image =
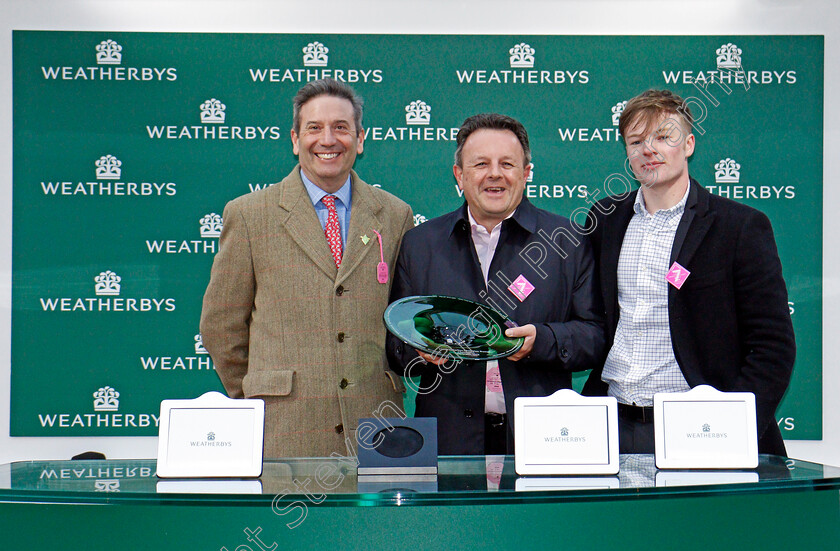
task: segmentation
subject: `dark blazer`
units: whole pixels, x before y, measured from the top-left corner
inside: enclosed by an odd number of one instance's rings
[[[572,231],[569,219],[536,208],[524,197],[514,215],[503,223],[500,238],[490,269],[489,289],[485,284],[470,232],[466,203],[460,209],[422,224],[406,233],[398,259],[390,300],[396,300],[405,296],[435,294],[460,297],[487,304],[480,292],[493,301],[490,306],[502,311],[521,326],[532,322],[537,328],[535,344],[529,357],[516,362],[499,360],[509,422],[508,452],[513,453],[513,400],[520,396],[547,396],[559,389],[571,387],[571,372],[591,368],[602,359],[605,348],[600,304],[597,295],[592,254],[588,239]],[[484,454],[484,409],[485,363],[463,361],[452,371],[427,364],[412,369],[410,376],[420,375],[420,389],[416,401],[416,417],[438,417],[438,446],[440,454]],[[415,350],[389,334],[386,347],[391,369],[406,376],[406,366],[418,357]],[[536,287],[522,303],[506,288],[521,274]],[[546,240],[555,235],[556,251]],[[562,236],[561,231],[573,237],[578,244]]]
[[[788,386],[795,358],[795,342],[781,266],[770,222],[762,212],[734,201],[711,194],[692,178],[686,208],[676,232],[668,266],[675,261],[691,272],[680,290],[669,284],[668,297],[670,330],[675,357],[690,387],[707,384],[721,391],[748,391],[755,394],[760,452],[785,455],[784,443],[775,420],[775,411]],[[617,266],[625,232],[632,215],[636,191],[623,198],[606,198],[591,209],[597,224],[591,236],[600,278],[601,292],[605,306],[607,346],[612,347],[619,316]],[[606,395],[607,385],[601,379],[601,368],[592,371],[584,389],[586,395]]]

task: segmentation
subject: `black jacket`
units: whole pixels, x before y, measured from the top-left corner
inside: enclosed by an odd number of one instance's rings
[[[574,231],[568,219],[537,208],[524,198],[514,215],[503,222],[500,239],[490,268],[489,283],[486,288],[471,236],[466,203],[460,209],[422,224],[406,233],[399,256],[391,294],[391,301],[407,296],[435,294],[460,297],[494,306],[520,325],[531,323],[538,327],[535,345],[529,357],[516,362],[504,359],[499,362],[509,422],[508,453],[513,453],[513,400],[520,396],[547,396],[559,389],[571,387],[571,372],[593,368],[601,363],[605,352],[602,311],[597,291],[591,247],[587,238]],[[485,363],[463,361],[451,373],[429,364],[412,369],[411,376],[421,375],[420,388],[416,401],[416,417],[438,417],[438,445],[440,454],[484,454],[484,405]],[[386,347],[391,369],[402,375],[411,361],[418,357],[415,350],[389,334]],[[536,287],[522,303],[507,288],[521,274]]]
[[[762,212],[737,202],[711,194],[692,178],[686,207],[674,239],[669,265],[676,261],[691,273],[680,290],[669,284],[668,297],[670,329],[675,357],[689,386],[708,384],[721,391],[749,391],[756,395],[759,452],[785,455],[784,443],[775,420],[775,411],[788,386],[795,358],[795,341],[782,269],[769,219]],[[606,198],[591,209],[597,224],[591,236],[605,309],[607,346],[612,346],[618,322],[617,266],[625,231],[633,214],[635,196],[633,192],[621,199]],[[601,379],[602,366],[591,374],[583,390],[586,395],[606,395],[607,385]]]

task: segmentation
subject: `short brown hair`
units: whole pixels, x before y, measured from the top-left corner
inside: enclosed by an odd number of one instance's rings
[[[455,163],[458,167],[462,167],[462,152],[467,139],[473,132],[483,129],[510,131],[516,136],[522,147],[524,154],[525,165],[529,164],[531,160],[531,154],[528,135],[526,130],[523,125],[519,121],[508,116],[495,113],[483,113],[469,117],[464,121],[459,129],[456,140],[457,145],[455,153]]]
[[[623,137],[627,129],[637,122],[642,122],[647,130],[664,113],[673,114],[681,117],[685,132],[690,134],[693,123],[693,117],[685,101],[679,96],[668,90],[662,90],[650,89],[629,100],[620,117],[619,126],[619,132]]]
[[[327,78],[309,82],[299,90],[293,100],[293,129],[297,135],[300,133],[301,120],[300,119],[300,111],[303,105],[313,98],[326,95],[348,100],[352,105],[354,113],[354,120],[356,135],[358,136],[362,130],[363,101],[349,85],[331,78]]]

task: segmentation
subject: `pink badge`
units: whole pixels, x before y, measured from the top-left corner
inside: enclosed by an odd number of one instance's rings
[[[388,281],[388,265],[384,262],[380,262],[377,266],[377,281],[382,284],[387,283]]]
[[[531,293],[535,288],[523,275],[519,275],[507,289],[522,303]]]
[[[486,373],[486,386],[488,391],[496,393],[502,392],[502,384],[500,375],[500,371],[498,367],[490,368]]]
[[[378,231],[374,229],[373,231],[377,236],[379,244],[380,252],[380,261],[377,266],[377,280],[380,284],[384,284],[388,282],[388,275],[389,275],[387,263],[384,262],[384,257],[382,241],[382,236]]]
[[[486,470],[487,480],[496,485],[499,484],[503,473],[504,463],[502,462],[493,462],[486,465]]]
[[[666,276],[666,280],[677,289],[681,289],[684,283],[690,274],[690,271],[683,267],[678,263],[674,261]]]

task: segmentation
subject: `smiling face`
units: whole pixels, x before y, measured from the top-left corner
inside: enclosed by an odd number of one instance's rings
[[[627,154],[631,168],[636,178],[644,188],[663,190],[680,184],[688,185],[688,158],[693,154],[695,142],[694,135],[683,126],[681,118],[677,115],[666,112],[649,123],[641,117],[628,126],[624,139]]]
[[[515,134],[508,130],[485,129],[477,130],[471,133],[464,144],[461,156],[461,166],[455,165],[453,170],[459,187],[462,191],[475,220],[489,231],[513,212],[521,202],[530,168],[526,163],[524,150]]]
[[[328,193],[335,193],[346,181],[357,155],[363,151],[364,131],[355,127],[353,106],[349,100],[329,95],[321,95],[311,99],[301,106],[299,135],[293,128],[291,135],[294,153],[298,155],[301,168],[309,180]]]

